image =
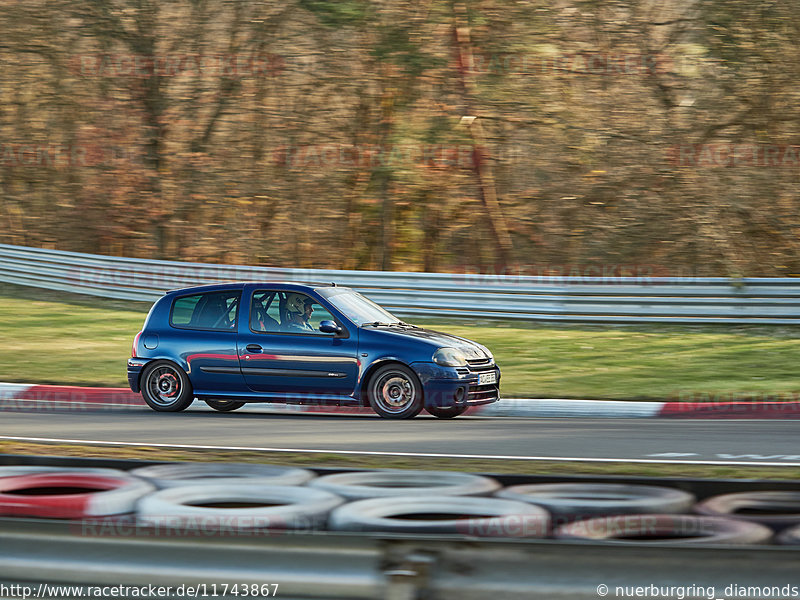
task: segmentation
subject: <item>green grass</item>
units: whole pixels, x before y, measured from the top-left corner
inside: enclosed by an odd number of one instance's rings
[[[527,323],[409,319],[410,321],[480,341],[492,350],[503,371],[502,396],[559,398],[736,400],[798,397],[800,382],[793,371],[800,362],[800,329],[788,327],[674,326],[614,326],[546,325]],[[140,329],[150,304],[107,300],[0,284],[0,382],[58,383],[126,387],[125,366],[134,334]]]
[[[126,374],[126,360],[129,356],[133,338],[140,329],[149,308],[149,304],[113,301],[0,284],[0,381],[122,387],[127,385]]]

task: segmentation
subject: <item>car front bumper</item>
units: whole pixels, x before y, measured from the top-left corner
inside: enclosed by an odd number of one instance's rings
[[[499,400],[500,369],[494,364],[478,367],[444,367],[432,362],[415,362],[410,365],[418,376],[424,388],[425,406],[440,407],[447,407],[474,406],[492,403]],[[481,385],[479,380],[482,373],[495,373],[495,383]]]

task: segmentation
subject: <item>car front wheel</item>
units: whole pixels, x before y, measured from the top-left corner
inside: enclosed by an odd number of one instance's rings
[[[412,370],[401,364],[391,364],[379,368],[369,380],[368,389],[368,398],[370,405],[376,413],[385,418],[396,419],[403,419],[412,418],[419,414],[423,407],[423,394],[422,387],[417,377]]]
[[[142,375],[142,395],[146,403],[153,409],[160,412],[177,412],[185,409],[193,402],[193,392],[187,374],[180,368],[173,363],[166,361],[156,361],[146,367]]]

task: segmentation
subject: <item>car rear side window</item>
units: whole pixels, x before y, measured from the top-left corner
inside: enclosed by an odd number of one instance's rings
[[[235,331],[239,304],[241,292],[237,290],[229,290],[190,295],[177,298],[173,303],[170,318],[170,324],[174,327],[188,329]]]

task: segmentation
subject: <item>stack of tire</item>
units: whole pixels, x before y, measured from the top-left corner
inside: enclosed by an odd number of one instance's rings
[[[151,482],[159,490],[141,499],[137,509],[138,524],[159,531],[177,531],[184,534],[199,533],[204,535],[225,534],[244,535],[275,530],[317,530],[325,527],[330,512],[345,501],[336,495],[303,487],[316,476],[310,470],[271,465],[212,463],[178,463],[151,466],[133,470],[133,474]]]
[[[547,509],[554,517],[553,537],[565,540],[596,540],[622,543],[697,544],[768,544],[774,535],[770,529],[760,524],[714,515],[687,514],[696,503],[695,495],[679,489],[661,486],[601,483],[555,483],[511,486],[499,492],[497,496],[531,502]]]
[[[504,488],[493,478],[468,473],[402,470],[357,471],[319,476],[306,469],[270,465],[217,463],[175,463],[144,467],[130,471],[60,467],[0,467],[0,516],[128,522],[152,532],[212,535],[249,535],[280,531],[307,531],[384,532],[414,534],[453,534],[472,537],[556,538],[562,540],[599,540],[618,543],[719,544],[800,544],[800,491],[744,492],[711,497],[699,502],[690,492],[665,486],[597,483],[553,483],[517,485]]]
[[[526,516],[540,523],[537,534],[540,538],[546,536],[548,515],[545,510],[529,504],[487,497],[501,486],[492,479],[472,474],[419,471],[379,471],[337,474],[314,478],[314,473],[297,469],[280,471],[281,467],[264,467],[277,470],[269,478],[255,473],[245,465],[238,465],[239,473],[230,472],[229,465],[216,468],[210,465],[162,465],[136,470],[134,474],[146,478],[161,489],[141,500],[138,510],[139,523],[154,527],[230,531],[251,529],[260,531],[277,530],[314,531],[326,528],[337,531],[385,531],[423,533],[463,533],[463,516],[472,514],[479,525],[482,519]],[[231,475],[239,475],[237,482]]]
[[[134,514],[139,501],[156,489],[153,485],[142,479],[120,470],[58,467],[8,466],[0,468],[0,516],[32,517],[75,520],[108,517]]]

